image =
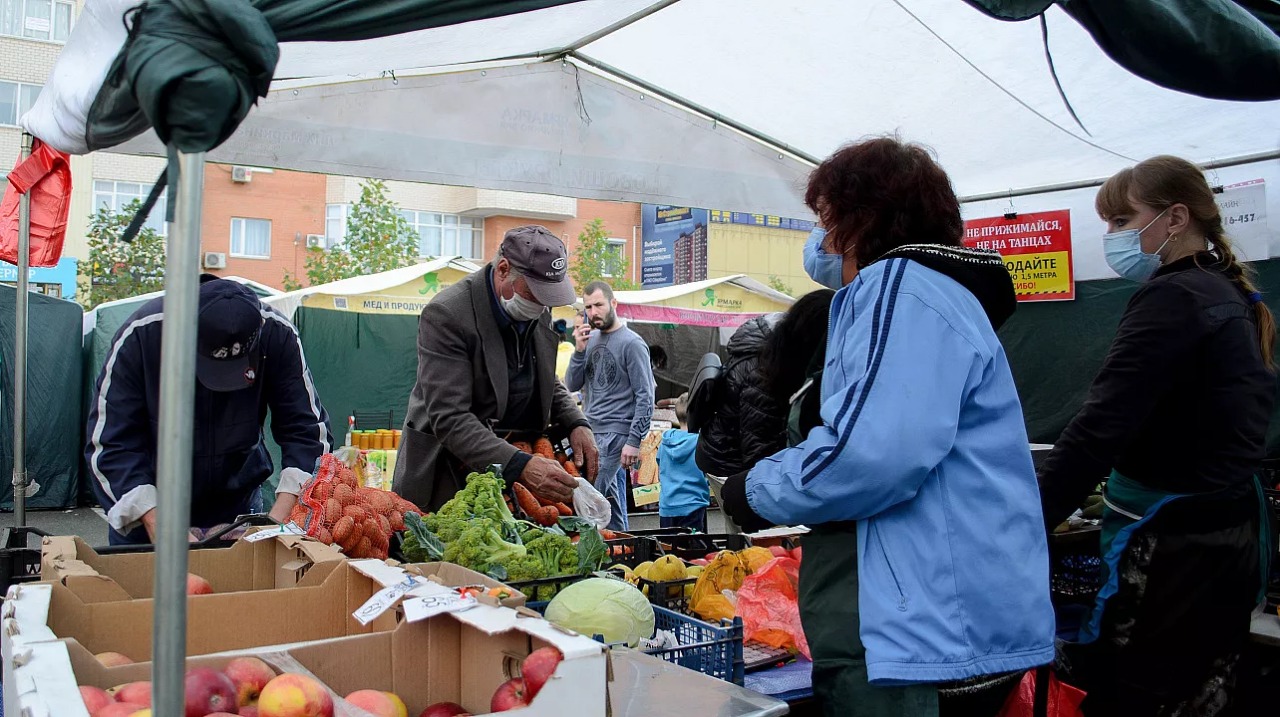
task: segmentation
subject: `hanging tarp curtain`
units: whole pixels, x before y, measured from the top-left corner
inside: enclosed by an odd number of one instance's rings
[[[1047,0],[965,0],[995,18],[1018,21],[1037,17],[1056,4],[1082,25],[1113,60],[1135,74],[1167,88],[1218,99],[1239,100],[1270,100],[1280,98],[1280,3],[1275,0],[1074,0],[1058,3]]]

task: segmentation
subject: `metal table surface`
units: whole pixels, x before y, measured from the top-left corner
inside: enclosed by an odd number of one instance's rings
[[[788,705],[784,702],[633,650],[613,649],[612,654],[613,681],[610,685],[610,700],[613,717],[651,717],[684,715],[702,717],[773,717],[788,714]]]

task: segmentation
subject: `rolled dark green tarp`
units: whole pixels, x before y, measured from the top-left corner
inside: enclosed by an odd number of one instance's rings
[[[278,42],[361,40],[468,22],[570,4],[578,0],[295,0],[151,0],[128,14],[129,37],[108,72],[105,82],[90,108],[86,140],[92,150],[109,148],[124,142],[153,127],[164,144],[183,152],[210,151],[231,136],[258,98],[266,95],[279,58]]]
[[[1076,0],[1053,2],[1046,0],[964,0],[990,16],[1003,20],[1020,21],[1036,17],[1055,3],[1088,31],[1102,50],[1121,66],[1138,76],[1170,89],[1213,99],[1248,101],[1280,100],[1280,0]]]

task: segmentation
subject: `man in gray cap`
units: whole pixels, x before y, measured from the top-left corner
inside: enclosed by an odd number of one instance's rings
[[[571,503],[576,481],[555,461],[519,451],[504,439],[513,435],[541,434],[552,424],[569,433],[575,461],[588,481],[595,478],[598,454],[590,427],[563,384],[554,377],[558,339],[551,328],[550,308],[574,304],[577,295],[567,274],[568,256],[562,241],[542,226],[527,225],[507,231],[495,261],[438,294],[420,314],[418,338],[418,373],[404,422],[393,487],[398,494],[429,512],[437,510],[465,485],[466,474],[500,464],[506,482],[521,482],[545,499]]]

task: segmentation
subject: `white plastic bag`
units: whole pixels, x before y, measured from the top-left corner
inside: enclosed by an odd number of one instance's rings
[[[577,486],[573,495],[574,510],[576,515],[593,524],[599,529],[603,529],[607,527],[611,518],[611,508],[607,499],[590,483],[581,477],[577,477]]]

